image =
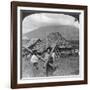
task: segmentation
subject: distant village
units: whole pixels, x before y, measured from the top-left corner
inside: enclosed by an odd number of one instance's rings
[[[28,50],[28,49],[32,51],[33,52],[35,49],[37,51],[39,55],[43,54],[49,46],[51,50],[53,48],[53,44],[57,43],[56,44],[56,45],[54,49],[55,53],[61,56],[61,57],[65,56],[63,57],[73,55],[79,55],[79,41],[77,40],[70,41],[65,39],[59,32],[56,32],[52,33],[54,32],[51,33],[46,37],[43,39],[38,38],[34,38],[30,39],[26,37],[23,38],[22,43],[22,56],[25,57],[23,56],[28,56],[31,52],[29,51]]]

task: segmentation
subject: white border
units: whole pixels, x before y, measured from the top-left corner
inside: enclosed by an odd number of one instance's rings
[[[82,10],[77,10],[63,9],[59,9],[45,8],[41,8],[27,7],[17,7],[17,35],[18,33],[17,38],[17,48],[18,46],[17,55],[17,83],[20,84],[31,83],[35,83],[50,82],[58,82],[67,81],[71,81],[84,80],[84,47],[83,49],[84,45],[83,42],[84,44],[84,11]],[[65,12],[77,12],[75,13],[80,12],[81,13],[80,18],[79,34],[79,39],[80,43],[79,41],[80,45],[79,43],[80,47],[80,58],[79,59],[80,63],[79,70],[80,68],[79,72],[80,70],[80,75],[74,75],[70,76],[72,75],[68,76],[57,76],[59,77],[54,76],[53,78],[51,77],[42,77],[34,78],[36,77],[29,79],[31,78],[26,78],[20,79],[20,52],[21,54],[20,49],[20,36],[21,38],[20,33],[20,10],[34,10],[45,11],[62,12],[60,11]]]

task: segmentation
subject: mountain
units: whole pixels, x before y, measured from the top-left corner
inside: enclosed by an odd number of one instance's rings
[[[54,25],[56,26],[52,25],[54,26],[47,26],[41,27],[32,31],[25,34],[23,35],[26,36],[31,39],[32,38],[42,38],[46,37],[49,33],[54,32],[59,32],[62,36],[68,40],[79,40],[79,29],[73,26],[59,25]]]
[[[72,40],[76,41],[74,40],[79,40],[79,29],[75,28],[77,27],[69,26],[65,26],[61,25],[63,26],[51,26],[41,27],[33,31],[26,33],[24,36],[28,37],[30,41],[25,45],[27,46],[31,49],[33,50],[37,50],[38,52],[42,52],[46,50],[49,46],[52,48],[56,42],[56,45],[59,45],[57,46],[61,48],[64,47],[71,47],[71,43],[68,41]]]

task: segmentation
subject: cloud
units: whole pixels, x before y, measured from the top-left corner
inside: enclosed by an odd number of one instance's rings
[[[79,22],[75,20],[75,17],[68,15],[62,14],[58,14],[44,13],[40,13],[36,14],[33,14],[28,16],[24,18],[22,25],[22,30],[23,28],[22,32],[25,33],[29,32],[38,28],[41,27],[49,25],[67,25],[76,26],[74,27],[79,28]]]

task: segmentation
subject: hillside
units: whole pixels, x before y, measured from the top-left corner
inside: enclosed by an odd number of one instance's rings
[[[42,38],[46,37],[49,33],[54,32],[59,32],[62,36],[68,40],[79,40],[79,29],[73,26],[68,26],[64,25],[66,26],[63,25],[59,26],[61,25],[57,25],[53,26],[47,26],[41,27],[32,31],[25,34],[23,35],[26,36],[31,39],[32,38]]]

